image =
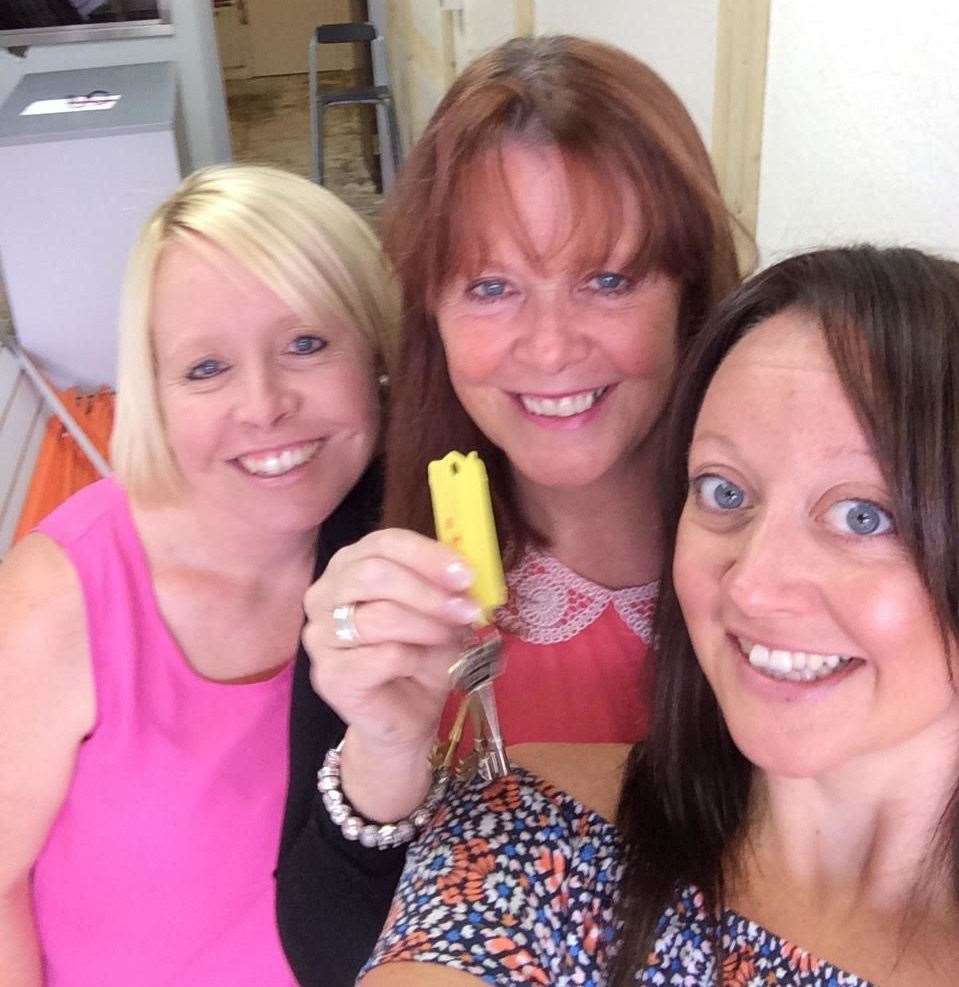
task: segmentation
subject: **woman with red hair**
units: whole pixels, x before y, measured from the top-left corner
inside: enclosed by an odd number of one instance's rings
[[[730,225],[706,151],[683,105],[657,74],[622,51],[583,39],[557,37],[511,40],[478,60],[452,85],[400,174],[385,226],[385,247],[401,282],[405,312],[400,371],[392,380],[387,439],[386,528],[339,552],[307,596],[305,642],[313,664],[300,663],[294,685],[291,782],[278,875],[280,928],[291,963],[303,983],[350,983],[382,923],[406,849],[393,841],[411,833],[435,800],[428,761],[448,697],[448,670],[478,609],[468,594],[472,576],[455,553],[434,541],[425,467],[451,450],[478,451],[488,467],[510,598],[498,616],[506,661],[496,692],[506,741],[634,742],[644,736],[648,714],[650,625],[661,559],[656,465],[660,420],[678,360],[712,306],[739,279]],[[316,778],[325,757],[329,768],[320,795]]]

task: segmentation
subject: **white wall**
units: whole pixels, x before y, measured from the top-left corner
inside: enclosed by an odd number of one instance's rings
[[[860,240],[906,243],[959,257],[959,7],[955,0],[923,0],[911,3],[892,0],[772,0],[757,236],[764,264],[802,248]]]
[[[624,48],[659,72],[685,102],[708,147],[711,139],[719,0],[534,0],[533,11],[535,34],[567,33],[595,38]],[[392,75],[406,146],[417,137],[449,84],[453,62],[458,72],[476,56],[517,33],[518,6],[508,0],[463,0],[462,10],[442,11],[439,0],[395,0],[385,5],[389,14],[388,34]]]
[[[207,0],[170,0],[175,30],[174,36],[30,47],[25,58],[16,57],[0,48],[0,103],[8,96],[23,74],[110,65],[170,61],[177,62],[180,99],[190,168],[227,161],[232,157],[225,97],[216,45],[211,3]]]
[[[621,47],[649,65],[669,83],[686,105],[707,147],[711,141],[719,0],[554,0],[536,0],[534,11],[536,34],[566,33],[589,37]]]

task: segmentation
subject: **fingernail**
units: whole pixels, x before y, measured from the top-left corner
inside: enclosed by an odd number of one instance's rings
[[[470,623],[477,619],[481,613],[481,608],[472,600],[462,597],[450,597],[443,605],[444,612],[452,618],[463,623]]]
[[[473,574],[469,568],[463,563],[459,561],[454,561],[446,566],[446,572],[450,587],[456,589],[465,589],[472,585],[474,578]]]

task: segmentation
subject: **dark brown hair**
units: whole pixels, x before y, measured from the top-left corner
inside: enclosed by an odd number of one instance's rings
[[[653,714],[648,740],[632,752],[619,807],[618,823],[628,847],[619,908],[623,924],[615,983],[630,984],[651,948],[658,921],[680,886],[693,883],[704,892],[707,912],[718,914],[723,902],[724,873],[736,863],[737,842],[744,834],[753,767],[735,746],[690,643],[670,573],[676,530],[687,492],[687,452],[707,387],[726,354],[754,325],[792,307],[818,320],[843,388],[873,448],[892,496],[898,532],[923,580],[947,643],[959,639],[959,553],[955,549],[959,522],[959,265],[912,250],[863,247],[818,251],[784,261],[748,281],[721,305],[693,344],[682,367],[668,415],[664,473],[667,547],[656,626],[659,644]],[[943,856],[959,896],[959,787],[940,826]]]
[[[475,61],[452,85],[405,164],[386,212],[383,242],[403,287],[405,318],[399,374],[393,382],[389,425],[385,523],[432,534],[432,517],[425,482],[427,462],[452,450],[477,450],[487,464],[502,543],[520,546],[534,535],[517,505],[508,462],[469,418],[452,390],[434,313],[436,294],[470,263],[469,253],[483,250],[484,221],[469,190],[489,153],[513,138],[553,146],[561,153],[578,206],[598,189],[602,195],[607,247],[621,229],[623,188],[635,193],[644,229],[627,273],[657,270],[676,278],[681,284],[680,348],[691,338],[712,305],[739,280],[729,219],[707,153],[683,104],[653,71],[621,50],[583,39],[563,36],[511,40]]]

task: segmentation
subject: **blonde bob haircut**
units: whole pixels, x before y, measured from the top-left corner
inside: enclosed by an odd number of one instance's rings
[[[157,209],[141,232],[129,260],[121,307],[115,420],[109,449],[115,475],[133,497],[155,501],[177,496],[184,484],[167,439],[157,394],[152,326],[153,290],[157,268],[165,247],[177,243],[212,247],[224,252],[269,288],[299,316],[313,323],[334,314],[361,332],[373,348],[378,374],[391,372],[398,342],[399,320],[398,292],[375,235],[358,215],[327,190],[299,176],[266,166],[232,165],[203,169],[186,178],[170,198]]]

